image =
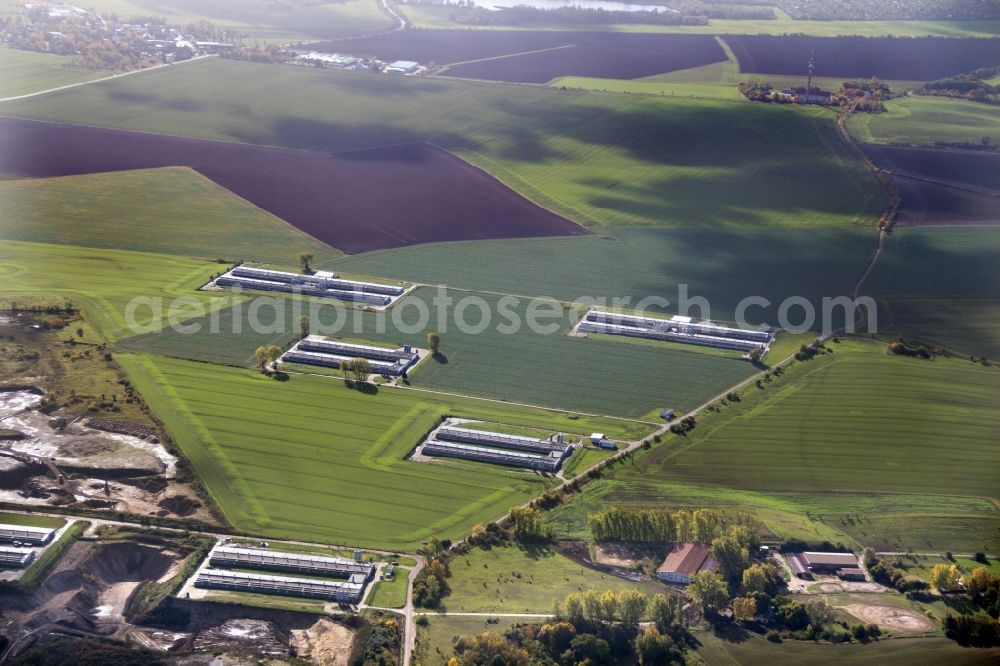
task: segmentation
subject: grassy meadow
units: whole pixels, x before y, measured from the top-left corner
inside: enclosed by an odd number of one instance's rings
[[[551,613],[555,603],[560,602],[569,594],[593,589],[598,591],[632,589],[642,586],[611,575],[588,568],[548,548],[526,549],[519,546],[508,546],[488,549],[474,548],[467,554],[455,556],[450,564],[451,576],[448,580],[452,593],[442,601],[447,612]],[[657,583],[649,583],[650,589],[657,589]]]
[[[866,143],[932,145],[935,141],[979,143],[983,137],[990,137],[994,144],[1000,144],[1000,107],[963,100],[935,97],[909,96],[891,100],[886,103],[887,112],[882,114],[855,114],[850,117],[847,124],[849,130],[859,140]]]
[[[908,548],[995,550],[1000,544],[1000,515],[988,498],[996,491],[997,469],[983,462],[995,458],[1000,371],[961,360],[940,358],[930,361],[887,355],[885,345],[855,341],[830,344],[833,352],[793,366],[782,378],[743,390],[743,401],[724,406],[717,414],[703,414],[695,431],[684,439],[675,437],[628,462],[617,465],[606,477],[551,514],[550,522],[566,535],[580,535],[585,529],[585,514],[609,505],[727,505],[755,511],[775,535],[870,544],[894,550]]]
[[[708,666],[739,664],[743,666],[823,666],[833,663],[839,664],[876,666],[938,666],[945,663],[951,666],[987,666],[1000,658],[1000,650],[964,648],[945,638],[903,638],[879,641],[868,645],[856,644],[839,645],[799,641],[786,641],[780,644],[772,643],[759,636],[751,634],[746,640],[738,642],[727,641],[705,631],[694,634],[702,645],[696,652]]]
[[[737,104],[718,100],[692,100],[404,77],[374,77],[367,74],[282,67],[213,59],[181,68],[169,68],[46,97],[45,102],[11,102],[0,107],[7,114],[232,141],[336,151],[418,141],[429,141],[466,159],[547,208],[590,226],[750,227],[829,227],[871,223],[885,205],[881,191],[834,129],[831,112],[819,109]],[[170,109],[163,103],[165,99],[184,100],[184,110]]]
[[[99,249],[6,240],[0,245],[0,290],[6,302],[28,302],[40,296],[68,301],[81,310],[87,321],[103,338],[114,341],[144,330],[155,330],[169,322],[170,305],[176,297],[187,297],[187,303],[178,304],[174,311],[175,318],[179,323],[191,317],[197,304],[206,312],[233,304],[234,296],[227,293],[212,294],[195,291],[221,268],[218,264],[167,255],[123,250]],[[147,305],[135,308],[132,319],[139,329],[133,330],[127,318],[129,305],[135,298],[145,298]],[[157,302],[163,303],[158,313],[155,308]]]
[[[423,666],[446,666],[448,660],[453,654],[453,645],[459,638],[488,631],[501,634],[517,624],[537,622],[536,618],[465,616],[430,614],[424,616],[427,620],[426,624],[418,624],[414,657],[414,662]]]
[[[879,301],[878,332],[885,336],[902,335],[932,345],[944,346],[958,353],[1000,358],[1000,280],[995,269],[995,259],[1000,249],[1000,227],[915,227],[896,230],[887,240],[886,249],[864,289]]]
[[[740,93],[736,84],[727,82],[667,81],[636,79],[628,80],[573,76],[555,78],[549,85],[553,87],[560,88],[634,94],[653,95],[668,97],[682,97],[716,99],[740,102],[748,101]]]
[[[319,262],[337,257],[340,253],[263,210],[234,195],[193,170],[182,167],[173,167],[40,179],[0,180],[0,239],[153,252],[209,259],[224,258],[228,260],[248,259],[268,263],[295,265],[301,252],[311,252]]]
[[[107,75],[107,72],[91,71],[71,68],[67,65],[73,57],[43,53],[17,50],[0,44],[0,99],[28,94],[56,87],[88,81]]]
[[[406,606],[409,583],[408,578],[408,569],[398,569],[392,581],[382,580],[376,582],[366,601],[367,605],[384,608],[401,608]]]
[[[641,437],[647,430],[639,424],[432,394],[380,387],[364,393],[337,380],[297,375],[280,382],[249,370],[142,355],[118,355],[118,360],[189,459],[228,519],[236,528],[264,536],[410,550],[432,535],[453,539],[467,534],[476,523],[492,521],[511,507],[541,493],[552,481],[533,472],[464,461],[409,462],[403,458],[445,414],[547,429],[586,432],[602,430],[621,438]]]

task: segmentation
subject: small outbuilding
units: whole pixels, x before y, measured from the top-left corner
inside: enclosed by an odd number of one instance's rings
[[[855,567],[846,567],[841,569],[837,572],[840,578],[846,581],[858,581],[863,582],[867,580],[863,569]]]

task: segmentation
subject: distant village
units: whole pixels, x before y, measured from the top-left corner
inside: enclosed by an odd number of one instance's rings
[[[428,69],[416,61],[384,62],[366,55],[314,51],[307,45],[293,47],[267,46],[204,21],[182,26],[171,25],[157,17],[131,17],[127,19],[112,15],[105,16],[71,4],[25,4],[25,14],[0,18],[0,41],[16,49],[72,56],[71,66],[86,69],[127,71],[209,55],[245,60],[391,74],[420,75]]]

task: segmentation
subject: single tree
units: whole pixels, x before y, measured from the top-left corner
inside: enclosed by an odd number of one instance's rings
[[[648,599],[645,594],[637,590],[623,590],[618,596],[618,608],[619,614],[623,623],[628,626],[637,626],[646,610],[648,603]]]
[[[733,600],[733,617],[738,621],[744,622],[751,621],[756,617],[757,611],[756,599],[749,597],[740,597]]]
[[[577,623],[583,620],[585,616],[584,603],[582,595],[578,593],[571,593],[565,598],[564,605],[564,610],[566,618],[573,622]]]
[[[653,627],[647,627],[643,633],[638,636],[635,641],[635,651],[640,666],[664,666],[668,664],[684,664],[683,654],[675,647],[670,636],[661,634]]]
[[[266,358],[269,363],[274,363],[282,356],[283,352],[282,348],[277,345],[273,344],[266,347]]]
[[[359,382],[365,382],[369,374],[371,374],[372,370],[370,362],[366,359],[362,358],[355,358],[350,361],[351,365],[351,368],[355,381]]]
[[[967,582],[967,586],[970,594],[974,596],[983,593],[993,585],[993,577],[987,567],[978,567],[971,572]]]
[[[314,255],[311,253],[301,253],[299,256],[299,261],[301,269],[305,273],[309,273],[311,270],[311,263],[314,259]]]
[[[256,348],[254,353],[256,361],[261,371],[263,371],[265,366],[267,362],[267,350],[264,346],[260,346]]]
[[[676,621],[674,605],[670,597],[662,594],[658,594],[653,596],[650,603],[651,613],[658,626],[664,629],[671,627]]]
[[[600,619],[607,623],[612,623],[619,614],[619,601],[617,596],[613,590],[607,590],[600,595]]]
[[[747,593],[769,593],[771,585],[771,580],[768,571],[760,564],[755,564],[744,570],[742,577],[742,584]]]
[[[933,586],[941,592],[949,591],[956,587],[961,577],[958,569],[956,565],[937,564],[931,569],[930,580]]]
[[[711,551],[712,556],[719,565],[721,574],[729,581],[740,581],[744,570],[749,564],[749,551],[738,539],[734,534],[713,539]]]
[[[686,590],[687,596],[694,602],[701,605],[705,613],[715,613],[725,607],[729,598],[727,586],[722,576],[703,569],[692,576],[691,581]]]
[[[310,329],[310,321],[308,315],[301,315],[298,320],[299,325],[300,337],[304,338],[309,335]]]
[[[427,346],[431,351],[433,355],[437,356],[439,353],[440,343],[441,339],[439,334],[436,332],[429,332],[426,337],[427,341]]]

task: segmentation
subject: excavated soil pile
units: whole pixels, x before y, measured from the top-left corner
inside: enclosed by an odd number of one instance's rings
[[[193,643],[195,651],[224,651],[232,649],[249,649],[272,656],[285,656],[289,654],[288,637],[273,622],[246,618],[229,619],[222,624],[199,633]]]
[[[177,556],[173,553],[152,547],[128,542],[119,542],[101,546],[87,562],[87,571],[102,582],[109,584],[124,582],[140,582],[159,579],[169,571]]]

